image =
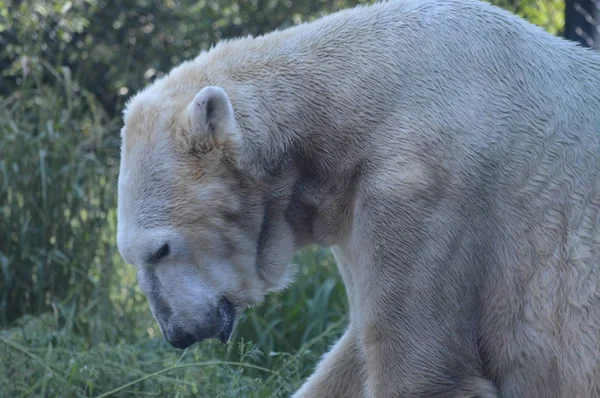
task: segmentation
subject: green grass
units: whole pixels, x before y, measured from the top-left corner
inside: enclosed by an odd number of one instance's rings
[[[10,328],[0,332],[0,397],[51,397],[156,396],[183,397],[191,396],[222,397],[266,397],[289,396],[313,370],[317,360],[340,335],[346,324],[346,302],[343,285],[335,272],[332,256],[326,251],[312,248],[297,256],[298,273],[296,282],[283,292],[269,296],[264,304],[247,312],[242,319],[230,344],[224,345],[216,340],[208,340],[182,351],[171,348],[161,337],[144,300],[135,306],[124,324],[122,314],[102,319],[106,327],[114,329],[133,328],[123,331],[123,337],[117,343],[92,341],[74,330],[72,322],[63,322],[54,314],[22,317]]]

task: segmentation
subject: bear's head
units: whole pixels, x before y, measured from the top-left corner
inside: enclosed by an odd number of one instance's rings
[[[289,281],[289,262],[295,249],[294,238],[271,189],[240,167],[239,157],[243,154],[243,134],[236,117],[230,96],[220,87],[192,83],[175,85],[164,80],[137,94],[127,105],[122,132],[121,162],[118,186],[118,246],[123,259],[138,268],[138,283],[148,298],[153,315],[159,324],[165,338],[175,347],[182,348],[207,338],[217,337],[225,343],[229,340],[241,312],[249,306],[259,304],[267,293],[283,288]]]

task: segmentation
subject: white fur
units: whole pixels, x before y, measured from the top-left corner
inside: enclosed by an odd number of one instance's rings
[[[259,37],[225,41],[176,68],[131,99],[125,112],[119,197],[120,251],[142,269],[153,269],[141,260],[160,238],[148,233],[148,243],[138,243],[135,238],[154,228],[178,233],[180,247],[156,269],[171,268],[158,274],[173,317],[158,323],[182,325],[189,331],[210,321],[210,316],[195,316],[225,295],[242,310],[287,283],[292,252],[311,243],[334,248],[351,307],[348,330],[294,397],[600,397],[600,98],[600,56],[554,36],[501,9],[476,0],[396,0],[340,12],[312,22]],[[218,95],[225,120],[216,140],[207,131],[202,111],[190,120],[190,105],[206,86],[205,95]],[[199,288],[180,285],[176,278],[186,278]],[[148,294],[158,307],[162,292]]]
[[[201,138],[205,138],[209,135],[218,142],[222,142],[230,138],[228,135],[234,131],[235,121],[231,104],[227,95],[223,89],[219,87],[209,86],[202,89],[194,98],[188,106],[188,113],[192,132]]]

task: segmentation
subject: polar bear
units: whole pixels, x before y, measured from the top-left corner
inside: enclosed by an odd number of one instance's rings
[[[134,96],[125,107],[118,192],[118,245],[122,258],[138,267],[138,280],[166,340],[179,349],[213,336],[227,343],[242,311],[290,283],[289,263],[294,252],[307,244],[332,248],[346,287],[350,311],[348,328],[294,397],[599,397],[600,388],[600,55],[543,30],[495,6],[476,0],[396,0],[341,11],[318,20],[261,36],[224,41],[178,67]]]

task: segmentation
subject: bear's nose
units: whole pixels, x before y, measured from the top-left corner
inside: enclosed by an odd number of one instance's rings
[[[193,344],[197,341],[195,337],[191,334],[185,332],[181,333],[177,333],[170,336],[167,340],[172,346],[178,349],[183,349],[187,348]]]

